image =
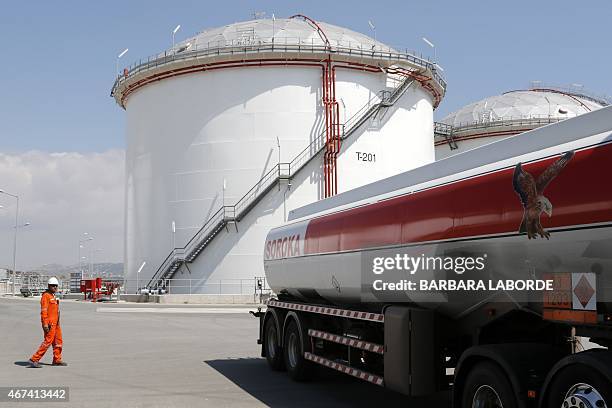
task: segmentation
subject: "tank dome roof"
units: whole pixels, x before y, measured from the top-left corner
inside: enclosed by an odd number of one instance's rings
[[[275,19],[258,19],[230,24],[220,27],[208,29],[182,42],[182,45],[189,44],[208,45],[212,46],[218,44],[224,45],[229,44],[251,45],[261,43],[269,43],[273,37],[275,43],[286,44],[325,45],[324,41],[319,33],[317,24],[328,38],[331,46],[335,47],[339,46],[353,48],[359,48],[369,50],[393,50],[389,46],[375,40],[366,35],[338,26],[322,22],[313,23],[299,18],[277,18]]]
[[[393,75],[399,73],[406,77],[413,77],[431,96],[436,108],[445,94],[446,84],[435,64],[423,57],[407,50],[396,50],[366,35],[339,26],[315,21],[301,14],[288,18],[258,19],[230,24],[220,27],[205,30],[196,35],[177,43],[170,49],[135,62],[118,73],[111,91],[111,96],[124,108],[128,96],[141,87],[167,78],[226,68],[271,66],[276,65],[291,66],[314,66],[332,62],[341,68],[356,69],[375,74],[383,72]]]
[[[456,129],[477,124],[516,120],[538,120],[542,119],[561,120],[595,110],[607,105],[606,101],[575,92],[563,91],[556,89],[531,89],[507,92],[503,94],[489,97],[467,105],[445,117],[441,122],[450,125]]]

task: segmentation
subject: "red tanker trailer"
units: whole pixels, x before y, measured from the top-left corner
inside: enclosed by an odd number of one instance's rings
[[[310,376],[316,363],[409,395],[424,395],[452,387],[455,407],[612,407],[612,273],[612,183],[608,178],[612,164],[612,107],[604,109],[493,143],[292,211],[288,223],[269,232],[264,249],[264,264],[267,280],[277,297],[269,302],[265,313],[259,313],[261,351],[273,369],[286,369],[291,377],[299,381]],[[581,351],[581,336],[602,348]]]

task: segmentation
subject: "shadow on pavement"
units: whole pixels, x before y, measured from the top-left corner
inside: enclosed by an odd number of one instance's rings
[[[264,358],[247,358],[243,359],[209,360],[204,362],[264,404],[273,407],[328,407],[348,406],[353,407],[370,407],[383,404],[385,408],[390,407],[416,408],[425,407],[434,407],[439,408],[450,407],[450,392],[444,392],[425,398],[410,398],[369,383],[323,368],[318,368],[314,381],[300,383],[292,381],[285,373],[270,370]]]
[[[26,360],[27,361],[15,361],[14,364],[18,366],[27,367],[29,368],[30,364],[30,362]],[[39,362],[40,365],[45,366],[52,366],[52,364],[50,363]]]

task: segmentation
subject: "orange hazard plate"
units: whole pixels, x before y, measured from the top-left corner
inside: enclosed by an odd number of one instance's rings
[[[553,291],[544,291],[543,307],[547,309],[572,309],[572,277],[570,273],[558,273],[556,274],[547,274],[542,277],[546,280],[553,280]]]
[[[591,324],[597,324],[597,313],[594,311],[563,310],[553,309],[544,309],[543,314],[544,320],[560,321],[569,322]]]

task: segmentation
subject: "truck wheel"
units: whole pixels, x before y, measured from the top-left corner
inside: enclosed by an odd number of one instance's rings
[[[295,320],[291,320],[287,326],[284,336],[284,346],[283,348],[286,368],[290,377],[296,381],[303,381],[309,379],[312,373],[312,364],[304,358],[303,337]]]
[[[517,404],[512,387],[502,370],[494,364],[490,362],[482,362],[475,365],[468,374],[463,387],[461,408],[516,408]]]
[[[270,317],[266,321],[264,328],[264,340],[266,359],[271,368],[276,371],[281,371],[285,368],[282,351],[279,345],[279,332],[275,322],[274,318]]]
[[[606,378],[594,369],[581,364],[573,364],[565,368],[558,372],[550,386],[546,407],[554,408],[612,408],[612,387]]]

